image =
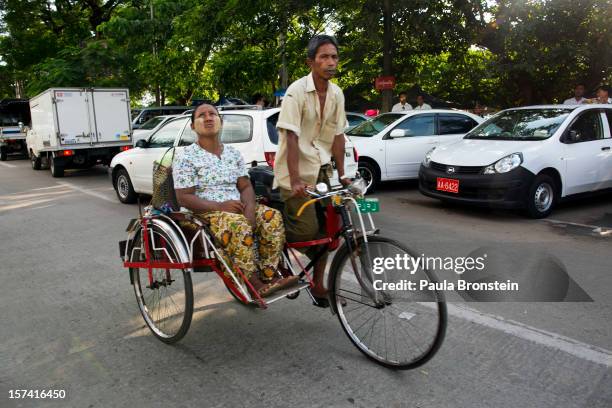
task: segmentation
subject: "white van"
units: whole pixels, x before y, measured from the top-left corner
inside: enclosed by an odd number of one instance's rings
[[[526,208],[530,217],[541,218],[548,216],[559,201],[569,196],[612,188],[612,105],[605,104],[587,105],[561,105],[533,106],[504,110],[472,130],[460,141],[433,149],[427,153],[419,171],[419,187],[422,194],[442,200],[505,208]]]

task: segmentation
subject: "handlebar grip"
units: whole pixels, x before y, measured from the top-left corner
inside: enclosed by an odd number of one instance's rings
[[[315,198],[313,198],[304,203],[299,209],[296,215],[298,216],[296,217],[300,217],[306,207],[312,204],[318,200]]]

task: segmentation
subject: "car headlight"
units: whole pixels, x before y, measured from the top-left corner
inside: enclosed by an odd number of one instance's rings
[[[425,155],[424,159],[422,163],[425,167],[430,167],[431,157],[432,154],[435,149],[435,147],[431,149],[425,154]]]
[[[497,174],[506,173],[516,168],[522,164],[523,160],[522,153],[514,153],[499,160],[493,164],[486,167],[483,172],[485,174]]]

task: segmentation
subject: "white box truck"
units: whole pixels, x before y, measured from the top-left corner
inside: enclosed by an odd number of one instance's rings
[[[26,153],[26,135],[23,128],[30,125],[30,112],[28,100],[23,99],[4,99],[0,101],[0,161],[6,161],[10,153]]]
[[[87,168],[99,163],[108,165],[115,154],[128,149],[132,146],[131,116],[128,89],[92,88],[52,88],[30,99],[31,127],[27,132],[26,141],[33,169],[38,170],[43,166],[49,166],[53,177],[62,177],[66,168]]]

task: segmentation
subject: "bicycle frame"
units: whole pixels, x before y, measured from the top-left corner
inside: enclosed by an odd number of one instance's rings
[[[188,273],[206,271],[213,271],[221,278],[226,286],[237,290],[232,292],[244,303],[255,303],[265,310],[266,306],[280,298],[266,300],[259,295],[239,268],[231,262],[228,264],[215,245],[214,236],[208,232],[206,226],[196,218],[187,213],[173,213],[184,217],[200,227],[190,240],[172,217],[155,210],[149,209],[128,227],[128,241],[122,241],[123,267],[145,269],[148,273],[149,287],[160,283],[153,280],[152,269],[165,269],[169,280],[170,269],[183,270]],[[349,245],[357,240],[349,210],[346,205],[346,201],[352,201],[358,215],[363,238],[367,241],[367,235],[377,232],[370,214],[367,215],[372,230],[366,231],[363,217],[353,197],[336,198],[335,203],[326,205],[326,237],[310,241],[287,243],[283,252],[282,261],[292,273],[307,281],[309,289],[315,286],[309,272],[325,252],[332,251],[339,247],[341,238]],[[188,255],[188,259],[178,262],[155,259],[154,253],[165,253],[168,260],[166,242],[155,243],[152,226],[156,221],[168,224],[177,234]],[[297,248],[322,246],[306,266],[301,263],[296,253]],[[194,248],[199,239],[205,257],[194,258]],[[144,260],[131,261],[135,249],[144,253]],[[142,234],[142,247],[135,247],[132,243],[138,234]],[[294,269],[291,257],[300,268]],[[361,277],[357,275],[357,279],[363,284]]]

